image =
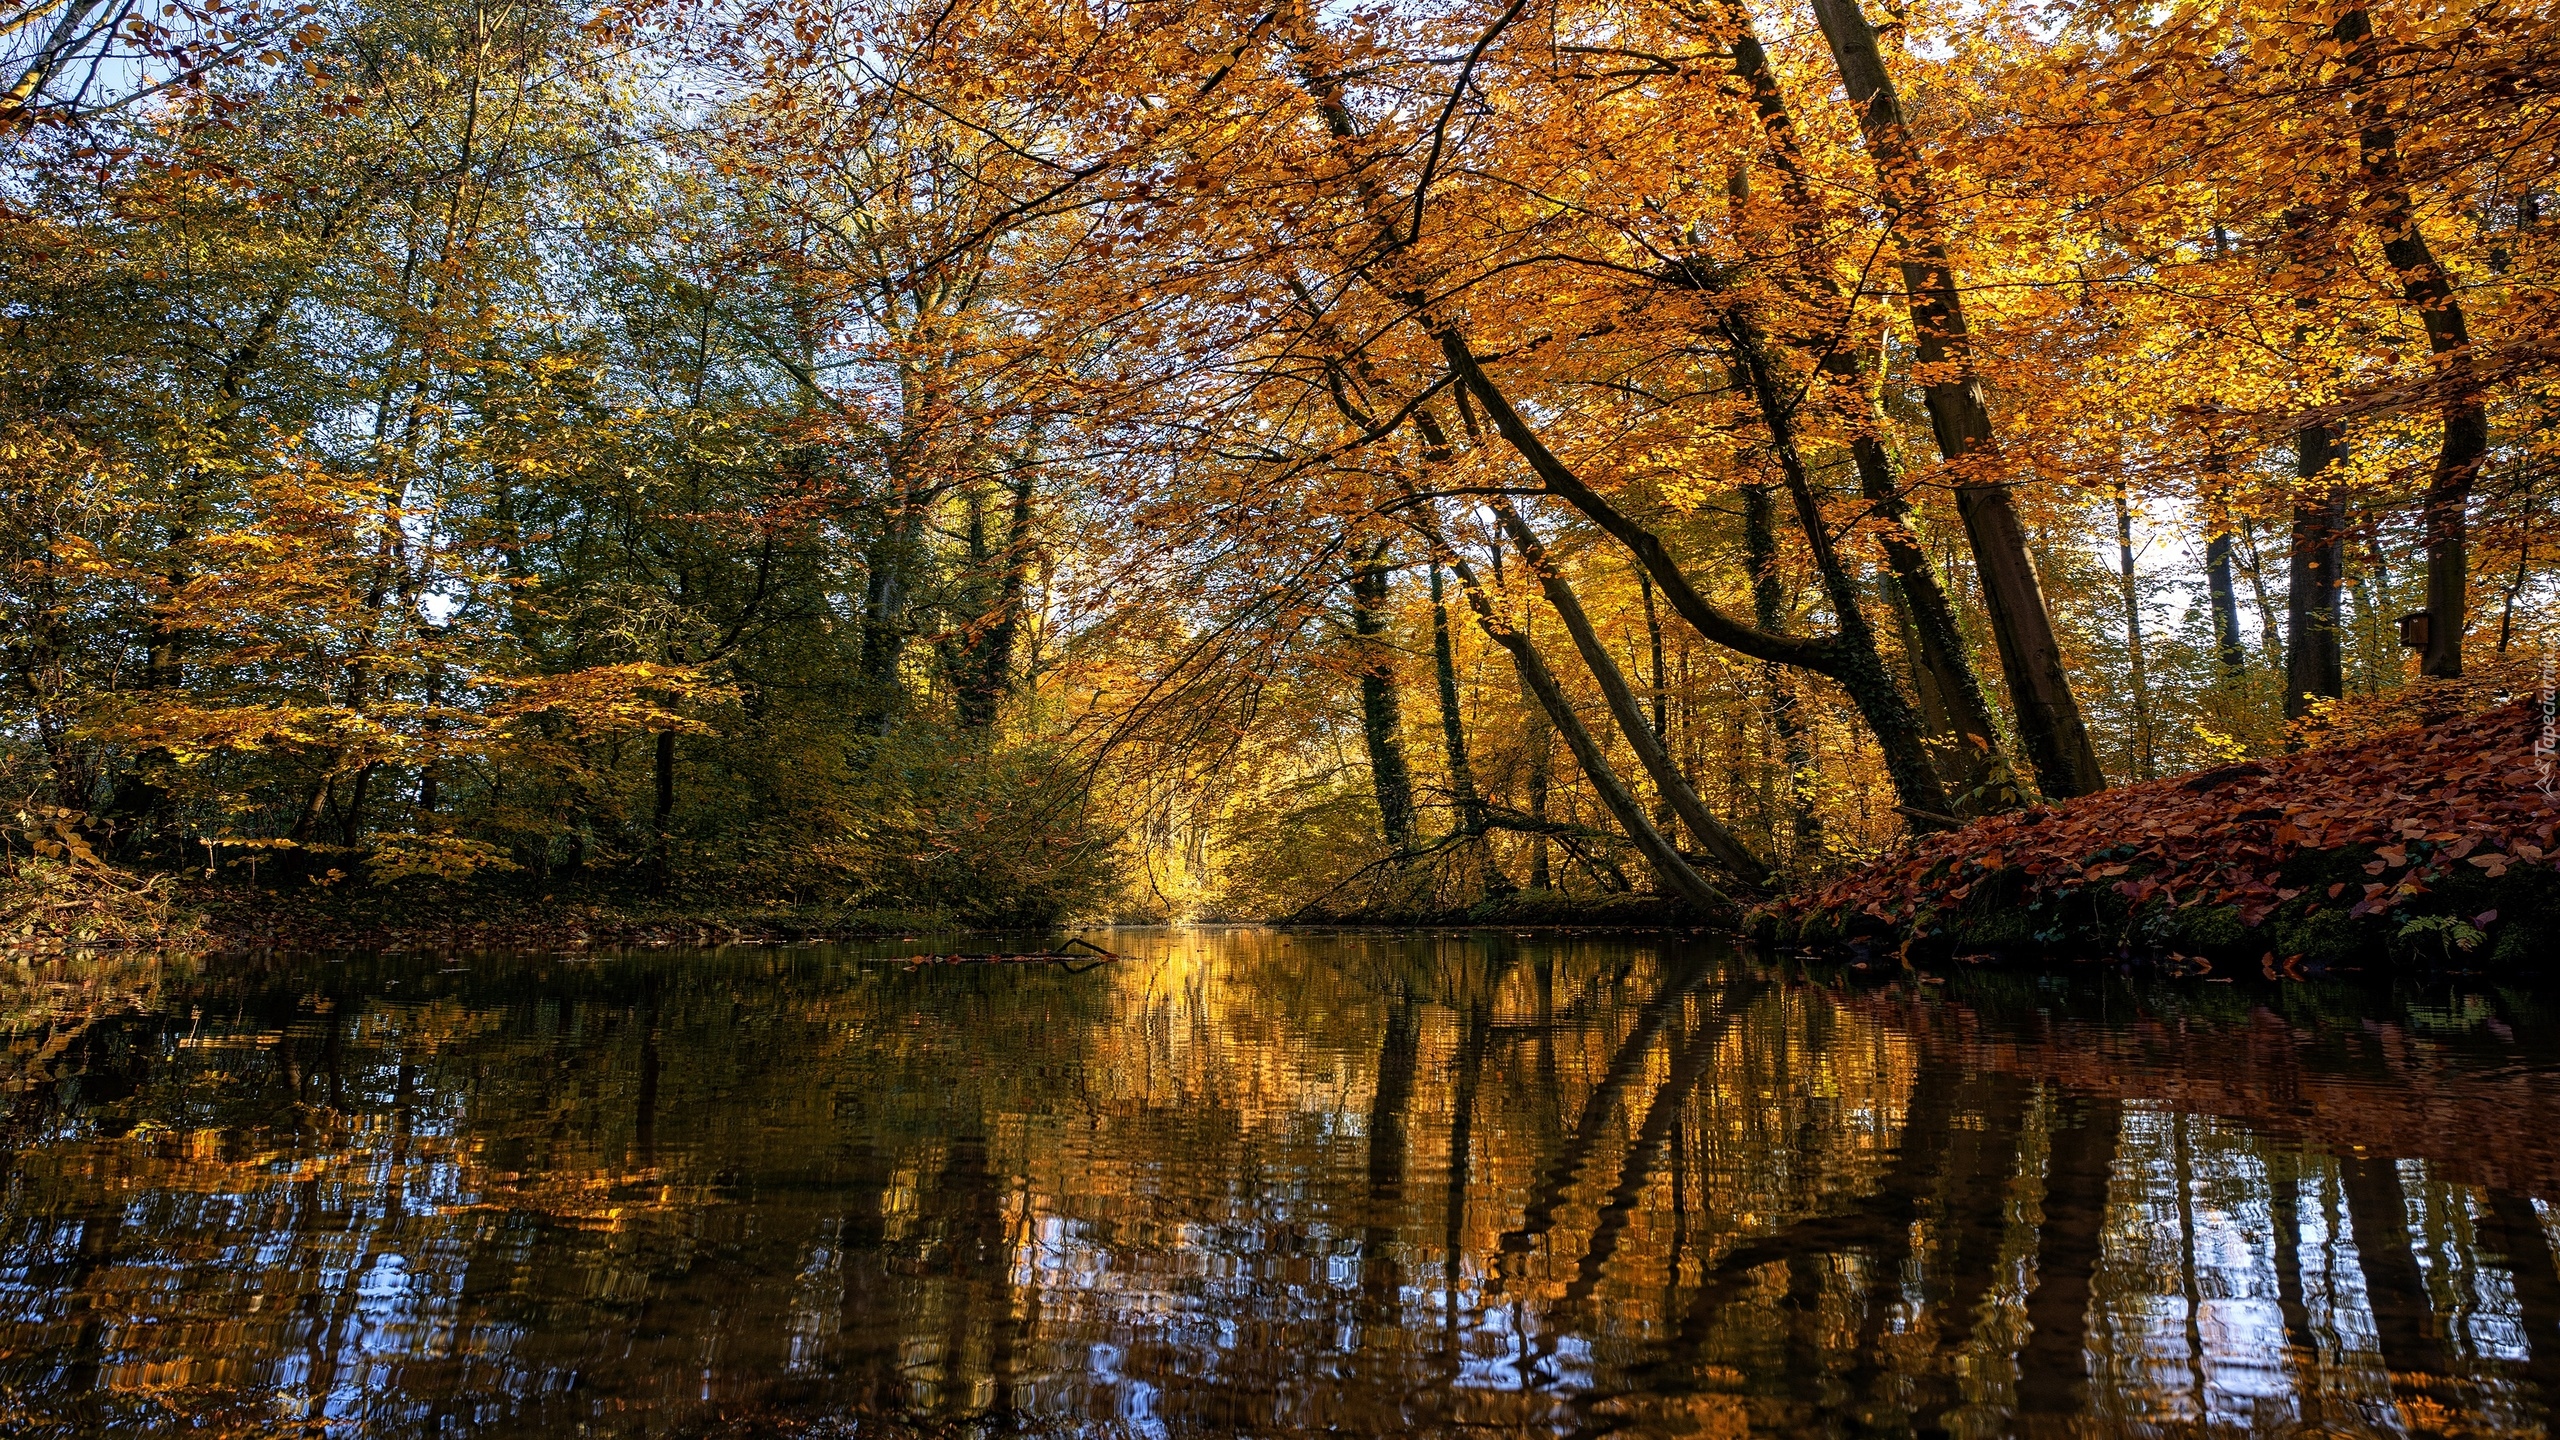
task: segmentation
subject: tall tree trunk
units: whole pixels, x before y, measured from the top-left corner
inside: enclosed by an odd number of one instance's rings
[[[1572,588],[1546,552],[1542,542],[1508,498],[1490,498],[1490,508],[1514,542],[1602,692],[1618,728],[1661,794],[1716,863],[1748,886],[1763,887],[1769,878],[1767,867],[1718,821],[1695,795],[1646,721],[1626,680],[1584,612]]]
[[[2518,528],[2516,568],[2504,591],[2500,628],[2496,653],[2503,658],[2508,652],[2513,636],[2516,605],[2530,577],[2532,526],[2538,514],[2531,502],[2536,476],[2529,467],[2523,478],[2523,485],[2517,501],[2522,516]],[[2553,1403],[2560,1406],[2560,1396],[2556,1396]]]
[[[2278,609],[2274,605],[2266,583],[2263,556],[2256,540],[2253,524],[2244,518],[2240,520],[2239,536],[2245,546],[2245,574],[2251,583],[2260,621],[2260,641],[2264,662],[2268,668],[2281,676],[2286,669],[2285,655]]]
[[[1451,796],[1478,860],[1480,888],[1489,896],[1507,893],[1513,888],[1496,863],[1488,839],[1488,816],[1473,774],[1465,730],[1442,567],[1435,558],[1429,571],[1432,598],[1434,665]]]
[[[979,595],[978,612],[945,651],[942,664],[954,695],[955,718],[962,729],[974,732],[992,731],[1014,682],[1013,662],[1031,561],[1030,531],[1034,513],[1033,453],[1027,446],[1011,474],[1000,483],[1007,499],[1004,537],[1000,546],[991,539],[982,484],[974,481],[964,492],[967,513],[964,540],[970,562],[970,589]]]
[[[2241,639],[2232,561],[2232,540],[2224,521],[2217,521],[2206,545],[2207,574],[2217,659],[2226,678],[2236,679],[2245,674],[2248,660]]]
[[[2348,9],[2334,26],[2334,39],[2345,48],[2353,78],[2350,110],[2358,125],[2365,205],[2402,289],[2403,302],[2420,314],[2443,393],[2439,403],[2440,441],[2425,504],[2427,556],[2426,611],[2430,618],[2421,671],[2429,677],[2453,678],[2461,675],[2467,612],[2467,511],[2471,485],[2487,453],[2489,433],[2486,410],[2472,381],[2473,366],[2465,312],[2424,236],[2399,169],[2396,132],[2387,98],[2381,91],[2381,55],[2365,8]]]
[[[1386,542],[1380,541],[1353,568],[1350,585],[1353,626],[1360,667],[1358,674],[1364,739],[1385,841],[1391,850],[1401,855],[1416,848],[1416,820],[1411,779],[1401,741],[1399,699],[1392,651],[1385,637],[1391,573]]]
[[[876,735],[887,735],[904,704],[901,676],[910,626],[906,613],[921,559],[924,514],[921,506],[909,501],[890,518],[889,529],[874,542],[867,556],[860,665],[868,693],[862,699],[864,728]]]
[[[1945,767],[1963,813],[1986,813],[2018,807],[2022,798],[2001,748],[1998,731],[1940,577],[1914,529],[1865,348],[1825,337],[1818,364],[1846,428],[1861,489],[1876,521],[1875,536],[1892,573],[1895,600],[1911,630],[1915,682],[1932,725],[1949,742]],[[1768,154],[1780,171],[1800,275],[1807,286],[1840,310],[1842,326],[1850,324],[1851,299],[1841,286],[1829,239],[1829,208],[1806,175],[1789,107],[1742,5],[1728,2],[1726,14],[1735,71],[1748,87],[1769,142]],[[1748,195],[1747,175],[1728,187],[1739,199]]]
[[[1812,783],[1813,755],[1796,709],[1799,695],[1782,667],[1763,664],[1763,679],[1769,690],[1769,719],[1779,738],[1788,774],[1788,805],[1792,843],[1790,853],[1798,863],[1822,850],[1822,827],[1814,802]],[[1745,486],[1745,558],[1751,578],[1756,623],[1763,629],[1779,633],[1787,629],[1784,599],[1777,570],[1773,504],[1765,485]]]
[[[655,734],[653,760],[654,798],[652,829],[652,888],[663,893],[672,884],[672,846],[671,825],[675,791],[676,735],[672,730],[662,730]]]
[[[2126,484],[2120,480],[2112,487],[2120,562],[2122,604],[2125,617],[2135,726],[2135,775],[2138,780],[2149,780],[2156,776],[2155,746],[2132,534],[2132,522]]]
[[[2296,721],[2309,714],[2314,700],[2338,698],[2343,692],[2343,671],[2338,625],[2340,580],[2346,525],[2344,488],[2331,472],[2343,466],[2347,452],[2342,430],[2332,425],[2311,425],[2297,434],[2297,473],[2302,485],[2293,509],[2287,597],[2285,717]]]
[[[1526,811],[1538,828],[1532,836],[1530,851],[1529,888],[1534,891],[1551,890],[1553,882],[1550,841],[1544,828],[1549,819],[1554,733],[1553,722],[1530,688],[1524,675],[1516,675],[1524,718],[1524,748],[1526,752]],[[1505,585],[1502,551],[1498,543],[1491,552],[1496,592],[1500,593]],[[1534,644],[1534,623],[1523,623],[1523,639]]]
[[[1981,381],[1971,372],[1969,332],[1948,255],[1930,217],[1930,184],[1923,158],[1905,127],[1899,103],[1859,0],[1814,0],[1814,8],[1853,104],[1889,210],[1921,219],[1902,267],[1923,370],[1941,377],[1923,388],[1941,454],[1959,466],[1956,494],[2017,714],[2022,744],[2048,798],[2063,798],[2103,790],[2106,781],[2069,680],[2014,501],[2005,483],[1988,479],[1971,457],[1995,458],[1996,442]]]

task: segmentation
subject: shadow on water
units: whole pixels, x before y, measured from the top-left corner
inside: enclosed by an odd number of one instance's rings
[[[1702,943],[1483,935],[1120,931],[1125,961],[1095,969],[907,967],[849,948],[555,959],[161,962],[145,957],[22,965],[0,980],[0,1433],[437,1435],[1537,1433],[1541,1435],[2538,1433],[2560,1397],[2560,1042],[2541,998],[2481,984],[2247,985],[1959,974],[1945,983],[1848,987]]]

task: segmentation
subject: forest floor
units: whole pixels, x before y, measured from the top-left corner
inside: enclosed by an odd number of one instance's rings
[[[1851,875],[1758,911],[1754,932],[1772,943],[1897,952],[1909,958],[2120,958],[2255,965],[2272,977],[2377,963],[2475,964],[2523,973],[2560,954],[2560,810],[2535,747],[2546,731],[2542,705],[2521,699],[2450,719],[2390,729],[2281,758],[2243,762],[1978,821],[1956,831],[1921,838]]]

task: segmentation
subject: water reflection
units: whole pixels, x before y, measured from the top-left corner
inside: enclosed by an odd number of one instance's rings
[[[2537,1002],[2516,992],[1956,977],[1943,984],[1852,987],[1696,945],[1492,936],[1306,936],[1240,931],[1121,936],[1133,960],[1087,972],[902,967],[844,950],[546,961],[24,965],[1,979],[0,1431],[75,1434],[223,1430],[382,1435],[759,1433],[776,1426],[1175,1435],[1302,1432],[2376,1434],[2539,1431],[2560,1388],[2560,1216],[2560,1077]]]

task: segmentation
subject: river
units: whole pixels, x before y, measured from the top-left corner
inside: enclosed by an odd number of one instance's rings
[[[1703,939],[1198,930],[1090,932],[1127,958],[1090,967],[905,965],[914,944],[558,957],[49,960],[8,966],[0,1060],[0,1434],[437,1436],[1592,1434],[2388,1434],[2540,1431],[2560,1389],[2560,1151],[2560,1032],[2544,999],[2474,979],[2332,980],[1812,973]]]

